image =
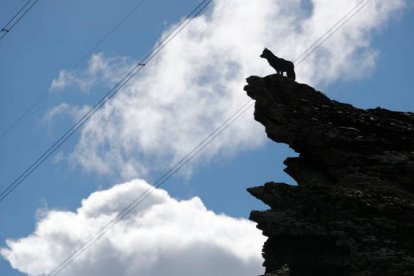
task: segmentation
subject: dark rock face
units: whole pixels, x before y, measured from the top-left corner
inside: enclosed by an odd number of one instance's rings
[[[285,171],[297,181],[297,186],[280,183],[268,183],[247,190],[272,208],[266,211],[252,211],[251,218],[268,238],[263,249],[267,275],[414,275],[414,113],[394,112],[379,108],[365,110],[331,100],[323,94],[306,85],[297,83],[276,74],[263,78],[250,76],[244,89],[250,97],[256,100],[255,119],[264,125],[269,138],[277,142],[285,143],[299,153],[299,157],[289,158],[284,162],[287,166]]]

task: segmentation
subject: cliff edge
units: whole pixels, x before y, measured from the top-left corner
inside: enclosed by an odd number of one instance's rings
[[[297,181],[297,185],[270,182],[247,190],[271,208],[265,211],[252,211],[250,217],[268,238],[263,248],[265,275],[383,275],[414,275],[414,113],[395,112],[380,108],[364,110],[332,100],[308,85],[300,84],[279,75],[271,75],[263,78],[254,76],[248,78],[245,90],[249,96],[255,100],[255,119],[264,125],[269,138],[276,142],[287,144],[300,155],[285,160],[286,167],[285,171]]]

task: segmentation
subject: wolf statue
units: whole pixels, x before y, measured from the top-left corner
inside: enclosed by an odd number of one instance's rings
[[[287,78],[293,79],[294,81],[296,77],[294,69],[294,64],[290,61],[284,60],[286,59],[279,58],[272,53],[271,51],[266,48],[265,48],[260,56],[262,58],[263,58],[267,59],[268,63],[276,70],[277,74],[281,74],[282,76],[285,71],[287,74]]]

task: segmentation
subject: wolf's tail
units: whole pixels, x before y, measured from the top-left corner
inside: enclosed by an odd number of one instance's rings
[[[296,77],[294,69],[291,70],[290,69],[287,73],[287,77],[293,80],[294,82]]]

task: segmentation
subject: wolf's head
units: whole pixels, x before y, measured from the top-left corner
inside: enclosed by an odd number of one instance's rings
[[[261,55],[259,56],[262,58],[264,58],[266,54],[267,51],[270,51],[266,48],[265,47]]]
[[[260,56],[262,58],[266,58],[270,56],[271,55],[271,51],[266,48],[265,48]]]

